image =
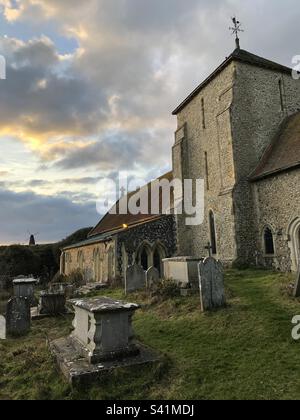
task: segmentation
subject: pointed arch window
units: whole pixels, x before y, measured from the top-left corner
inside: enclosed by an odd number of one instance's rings
[[[202,125],[203,129],[206,129],[206,122],[205,109],[205,105],[204,98],[202,98],[201,101],[201,105],[202,121]]]
[[[278,82],[279,84],[279,89],[280,99],[281,111],[284,111],[284,94],[283,83],[281,79],[280,78]]]
[[[213,211],[211,210],[209,214],[209,218],[210,234],[210,239],[212,254],[215,255],[217,254],[217,249],[216,232],[215,217]]]
[[[274,239],[272,229],[271,231],[270,227],[266,227],[264,231],[264,242],[265,254],[268,255],[274,255],[275,253]]]
[[[146,248],[143,248],[141,255],[141,265],[145,271],[148,270],[149,266],[148,265],[148,254]]]

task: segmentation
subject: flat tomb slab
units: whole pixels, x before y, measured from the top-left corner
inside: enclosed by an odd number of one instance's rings
[[[73,340],[69,337],[65,337],[54,341],[49,342],[49,348],[51,353],[55,358],[57,363],[68,382],[72,385],[92,384],[104,375],[119,368],[129,368],[134,366],[138,366],[158,363],[161,359],[160,355],[154,351],[140,344],[136,344],[139,352],[134,356],[120,358],[119,360],[107,361],[96,364],[90,364],[88,360],[82,356],[74,344]]]
[[[74,299],[69,301],[74,306],[92,313],[98,313],[126,311],[131,311],[139,309],[141,307],[138,305],[133,303],[129,303],[108,298],[104,297],[99,298],[89,299]]]
[[[27,285],[25,284],[29,285],[34,284],[34,285],[38,283],[38,281],[36,279],[32,278],[19,278],[21,279],[17,279],[13,280],[13,284],[16,285],[24,285],[22,284]]]

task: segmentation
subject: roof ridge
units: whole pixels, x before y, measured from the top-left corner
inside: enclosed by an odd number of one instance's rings
[[[115,208],[117,209],[121,199],[129,200],[138,191],[130,191],[115,203],[110,210],[106,212],[106,213],[94,228],[88,233],[88,238],[92,238],[97,235],[108,232],[113,232],[125,225],[129,227],[143,221],[147,221],[151,220],[164,215],[155,215],[149,214],[145,215],[141,214],[135,215],[123,215],[117,212],[112,215],[111,210]],[[173,180],[173,171],[171,170],[157,178],[150,181],[146,184],[141,187],[141,191],[147,187],[148,191],[153,182],[158,181],[165,179]],[[107,225],[105,228],[105,223]]]
[[[248,64],[286,73],[291,73],[292,69],[276,62],[267,59],[254,54],[246,50],[237,48],[207,77],[207,78],[190,93],[180,104],[173,112],[172,115],[176,115],[212,80],[224,69],[234,60],[247,63]]]

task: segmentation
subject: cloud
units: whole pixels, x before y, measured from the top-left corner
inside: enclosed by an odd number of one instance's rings
[[[94,181],[95,169],[103,175],[122,170],[132,171],[138,175],[155,177],[170,168],[176,121],[170,112],[234,49],[234,39],[228,31],[231,16],[237,14],[245,30],[241,37],[242,48],[290,66],[292,56],[298,54],[298,28],[299,2],[295,0],[251,0],[162,0],[47,0],[0,0],[0,8],[16,35],[0,39],[0,51],[7,59],[7,79],[0,82],[0,145],[4,137],[17,138],[32,154],[36,166],[24,176],[23,188],[48,188],[42,170],[46,168],[50,186],[59,194],[64,188],[68,201],[89,199]],[[60,44],[74,38],[77,49],[60,53],[65,48],[57,48],[57,36]],[[2,188],[14,188],[11,173],[7,184],[3,183],[6,175],[0,175],[3,179]],[[88,195],[84,196],[83,185],[90,186]],[[36,37],[28,36],[26,31],[30,26],[30,35],[36,30]],[[12,160],[12,175],[18,163]],[[43,36],[44,28],[51,29]],[[63,182],[54,181],[59,177]]]
[[[25,181],[22,183],[24,186],[31,187],[39,187],[43,186],[45,187],[50,185],[54,185],[58,183],[62,184],[75,185],[95,185],[98,181],[99,183],[99,177],[83,177],[81,178],[63,178],[59,180],[51,181],[43,179],[33,179],[29,181]]]
[[[7,63],[7,79],[1,83],[0,126],[0,135],[13,135],[19,138],[37,151],[43,151],[43,145],[49,143],[45,148],[46,153],[49,148],[62,147],[63,137],[89,134],[95,132],[101,118],[101,92],[95,93],[94,87],[90,85],[82,78],[63,68],[62,59],[57,53],[53,44],[47,38],[43,37],[26,43],[6,38],[0,40],[0,46],[4,51]]]
[[[7,243],[24,243],[27,239],[27,231],[39,232],[38,242],[55,241],[60,240],[76,230],[83,227],[95,225],[100,218],[96,211],[96,205],[92,201],[85,204],[76,204],[69,199],[61,196],[53,197],[40,196],[31,192],[17,193],[8,190],[0,189],[0,230],[1,234],[0,241],[2,244]]]

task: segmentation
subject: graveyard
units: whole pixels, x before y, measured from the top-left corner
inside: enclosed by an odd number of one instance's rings
[[[42,318],[32,322],[30,333],[22,337],[0,341],[0,399],[132,399],[298,399],[300,394],[300,380],[297,368],[300,362],[299,343],[291,339],[292,319],[300,310],[300,301],[292,296],[291,285],[295,280],[293,275],[261,270],[227,270],[225,274],[226,307],[202,313],[199,293],[188,296],[172,295],[161,298],[153,297],[144,289],[126,296],[123,289],[115,288],[92,291],[88,297],[101,303],[104,296],[111,299],[134,302],[141,307],[135,311],[132,321],[137,340],[161,355],[160,361],[152,365],[121,368],[101,377],[96,383],[83,387],[71,387],[60,372],[54,359],[49,352],[48,343],[69,335],[72,330],[73,315],[65,314],[58,317]]]

